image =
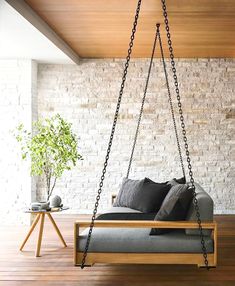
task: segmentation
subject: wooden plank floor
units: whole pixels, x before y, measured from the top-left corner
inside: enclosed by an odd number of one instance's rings
[[[70,286],[77,285],[108,286],[125,285],[148,286],[152,285],[171,286],[175,285],[188,286],[235,286],[235,215],[220,216],[216,216],[219,228],[219,236],[218,267],[209,271],[203,269],[199,269],[195,266],[157,265],[98,265],[82,270],[78,267],[73,267],[73,222],[77,217],[70,215],[56,215],[55,218],[61,230],[68,245],[68,248],[63,248],[61,243],[54,230],[47,220],[46,222],[43,237],[41,257],[35,259],[34,254],[35,244],[37,237],[37,229],[27,243],[23,252],[17,250],[27,231],[27,227],[0,227],[0,285],[11,286],[45,285]],[[85,218],[81,216],[78,218]]]

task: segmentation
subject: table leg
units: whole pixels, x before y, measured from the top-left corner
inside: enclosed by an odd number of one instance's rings
[[[27,235],[22,244],[20,248],[20,251],[22,251],[28,239],[36,226],[40,218],[40,214],[37,214],[33,222]]]
[[[53,218],[50,213],[47,213],[48,216],[56,231],[62,242],[65,247],[67,247],[66,243],[61,233],[60,232],[60,231]]]
[[[44,223],[45,213],[41,213],[40,216],[41,218],[40,223],[40,227],[38,237],[36,252],[36,257],[39,257],[40,256],[40,252],[42,237],[43,233]]]

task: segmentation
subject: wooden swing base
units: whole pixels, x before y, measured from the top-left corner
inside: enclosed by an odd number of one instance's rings
[[[86,259],[86,266],[91,266],[96,263],[125,264],[195,264],[199,267],[205,267],[203,256],[201,253],[115,253],[92,253],[88,252]],[[116,221],[95,221],[95,227],[116,228],[150,228],[154,227],[159,228],[186,229],[198,229],[198,223],[189,221]],[[74,225],[74,262],[75,266],[81,265],[83,255],[84,254],[77,249],[77,239],[79,239],[79,232],[80,228],[85,228],[90,226],[90,221],[84,221],[76,221]],[[203,222],[202,225],[203,229],[210,229],[213,231],[214,249],[214,253],[208,253],[208,262],[210,267],[216,267],[217,263],[217,222]]]

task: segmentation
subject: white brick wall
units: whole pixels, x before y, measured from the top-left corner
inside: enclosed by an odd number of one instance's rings
[[[124,60],[83,60],[79,66],[71,65],[50,65],[40,64],[38,74],[38,111],[39,117],[51,115],[58,112],[73,124],[74,131],[80,136],[80,146],[85,161],[78,163],[78,168],[64,175],[58,183],[54,193],[62,196],[65,204],[71,206],[71,212],[90,212],[93,207],[105,154],[121,79]],[[182,59],[177,61],[177,66],[181,92],[193,168],[196,180],[210,193],[214,200],[217,213],[235,213],[235,160],[234,115],[235,69],[235,60],[226,59],[192,59],[186,60]],[[142,124],[130,178],[140,178],[147,176],[158,182],[181,176],[181,172],[177,152],[162,67],[160,60],[155,60],[148,91]],[[129,72],[120,112],[120,119],[118,123],[111,156],[101,201],[100,210],[108,208],[111,200],[111,194],[117,192],[121,180],[125,176],[143,90],[148,66],[148,60],[141,59],[132,61]],[[41,197],[44,190],[44,185],[42,181],[38,187],[37,198]]]
[[[73,124],[74,131],[80,136],[80,145],[84,160],[71,172],[66,173],[58,183],[54,193],[62,196],[65,204],[70,206],[73,213],[91,212],[93,207],[103,163],[122,75],[123,60],[83,60],[79,66],[71,65],[50,65],[40,64],[37,72],[37,64],[30,60],[0,60],[0,171],[1,195],[0,224],[16,224],[29,222],[29,215],[23,214],[22,209],[36,198],[41,199],[44,191],[44,182],[40,182],[37,189],[35,179],[29,176],[29,163],[22,162],[18,145],[10,132],[22,121],[30,130],[32,121],[43,116],[49,116],[58,112]],[[182,60],[177,61],[182,100],[192,157],[192,162],[196,180],[209,192],[215,201],[216,213],[235,213],[235,171],[234,134],[235,106],[235,60],[214,59]],[[181,173],[172,125],[163,72],[160,61],[156,59],[147,96],[141,129],[130,177],[139,178],[147,176],[157,181],[164,181],[173,177],[180,177]],[[120,114],[100,206],[100,211],[110,207],[111,194],[116,193],[121,180],[125,176],[143,90],[148,66],[148,59],[132,60],[121,107]]]
[[[36,119],[37,114],[34,108],[32,113],[32,97],[36,103],[37,64],[30,60],[0,60],[0,147],[0,181],[1,191],[0,224],[10,224],[29,223],[29,215],[24,214],[22,209],[29,205],[30,201],[36,198],[32,191],[33,189],[35,194],[35,181],[29,175],[29,167],[30,162],[22,162],[18,144],[11,131],[14,130],[19,123],[23,122],[28,129],[31,130],[32,116]]]

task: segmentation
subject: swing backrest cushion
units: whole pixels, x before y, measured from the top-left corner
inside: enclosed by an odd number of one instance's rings
[[[199,184],[195,183],[195,190],[197,194],[197,197],[200,214],[200,217],[202,221],[213,221],[213,217],[214,205],[212,198],[210,196]],[[192,201],[189,207],[188,214],[187,212],[186,220],[191,221],[197,221],[197,219],[193,201]],[[189,235],[200,235],[199,231],[194,229],[186,229],[185,232]],[[211,230],[203,230],[203,234],[205,235],[209,235],[211,234]]]
[[[151,180],[147,178],[140,180],[133,180],[125,178],[120,189],[119,193],[113,206],[116,207],[126,207],[140,211],[144,213],[157,213],[161,206],[163,201],[171,187],[171,186],[164,183],[156,183]]]

